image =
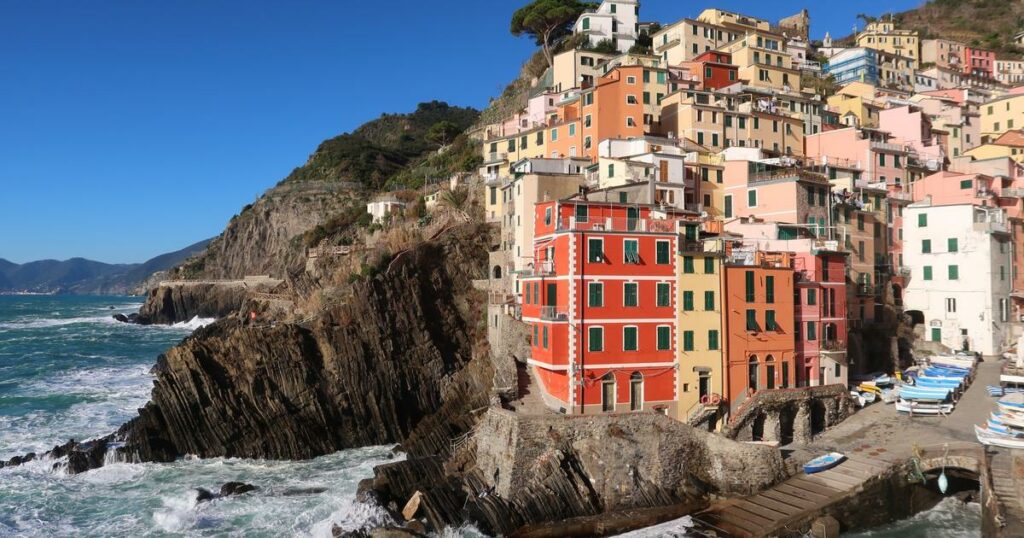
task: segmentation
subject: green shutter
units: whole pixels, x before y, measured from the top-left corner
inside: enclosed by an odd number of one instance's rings
[[[589,292],[588,307],[603,307],[603,284],[599,283],[595,283],[591,282],[588,287]]]
[[[637,327],[625,327],[623,330],[623,351],[637,351]]]
[[[816,340],[816,326],[815,322],[809,321],[807,323],[807,340],[812,341]]]
[[[958,238],[949,238],[947,242],[948,252],[958,252]]]
[[[705,291],[704,298],[704,307],[705,311],[715,311],[715,304],[714,291]]]
[[[657,303],[656,303],[658,307],[665,307],[670,306],[671,301],[670,298],[671,292],[671,288],[670,284],[666,283],[658,283],[656,288],[657,290]]]
[[[807,305],[815,305],[816,303],[816,290],[814,289],[808,289],[807,292]]]
[[[693,298],[693,291],[683,291],[683,311],[694,311]]]
[[[765,293],[766,303],[774,303],[774,276],[766,276],[765,281],[765,286],[766,290]]]
[[[588,330],[588,351],[603,351],[603,329],[599,327],[590,327]]]
[[[575,207],[575,217],[577,222],[588,222],[588,206],[581,204],[577,204]]]
[[[918,216],[918,227],[926,227],[927,225],[927,214],[925,213],[919,213]]]
[[[746,312],[746,330],[749,331],[756,332],[758,329],[756,317],[756,310],[748,309]]]
[[[710,257],[704,257],[704,274],[714,274],[714,258]]]
[[[948,280],[958,280],[958,265],[948,265]]]
[[[671,349],[671,328],[662,326],[657,328],[657,346],[658,350],[667,350]]]
[[[683,351],[694,351],[694,335],[693,331],[688,330],[683,332]]]
[[[967,179],[968,180],[964,180],[960,181],[960,189],[971,189],[973,185],[973,180]]]
[[[754,302],[755,298],[755,278],[754,271],[745,271],[745,298],[746,302]]]
[[[931,340],[935,342],[941,342],[941,328],[932,328],[931,331]]]
[[[630,240],[628,239],[624,241],[624,263],[635,264],[640,263],[638,248],[638,240]]]
[[[630,307],[634,307],[638,306],[638,283],[624,283],[624,306]]]
[[[728,195],[724,197],[724,214],[725,218],[732,218],[733,214],[732,201],[732,195]]]
[[[686,256],[683,258],[684,266],[684,273],[690,274],[694,273],[694,258],[691,256]]]
[[[923,280],[929,281],[932,280],[932,267],[930,266],[924,266],[923,269]]]
[[[921,251],[923,253],[931,253],[931,241],[927,239],[923,239],[925,240],[922,240]]]
[[[748,194],[748,207],[756,207],[757,203],[757,191],[752,189],[748,191],[747,196]]]
[[[775,310],[766,310],[765,315],[765,330],[777,330],[778,328],[775,318]]]
[[[592,263],[598,263],[602,262],[604,258],[603,251],[603,241],[600,239],[588,239],[588,261]]]
[[[548,335],[549,335],[548,331],[548,327],[546,325],[543,327],[542,334],[542,347],[546,349],[549,347],[549,340]]]
[[[658,241],[656,244],[656,264],[670,264],[670,254],[669,250],[670,244],[668,241]]]
[[[708,350],[719,350],[719,334],[717,330],[708,330]]]

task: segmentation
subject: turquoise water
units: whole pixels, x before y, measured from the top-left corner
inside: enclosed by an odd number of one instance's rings
[[[37,461],[18,467],[0,470],[0,536],[262,536],[328,536],[334,523],[349,529],[387,522],[389,517],[378,507],[354,502],[358,480],[372,476],[372,467],[393,457],[389,447],[372,447],[336,453],[306,462],[272,462],[230,459],[184,460],[170,464],[114,464],[72,477],[51,470],[54,461]],[[150,369],[157,356],[207,320],[196,320],[170,327],[146,327],[117,323],[110,315],[137,311],[141,301],[135,298],[87,297],[0,296],[0,458],[5,459],[31,451],[42,452],[70,438],[86,439],[111,433],[147,401],[152,384]],[[236,479],[262,487],[259,493],[198,504],[194,502],[196,486],[215,490],[223,483]],[[324,488],[322,493],[300,492],[311,488]]]

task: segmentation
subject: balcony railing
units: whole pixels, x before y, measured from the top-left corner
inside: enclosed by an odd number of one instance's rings
[[[537,263],[532,267],[530,267],[519,272],[520,278],[525,277],[525,278],[541,276],[548,276],[556,274],[553,261],[543,261]]]
[[[895,144],[883,142],[877,142],[873,141],[871,144],[871,148],[885,151],[900,152],[906,152],[907,150],[906,146],[899,144]]]
[[[489,152],[485,160],[485,164],[488,163],[501,162],[507,160],[508,152]]]
[[[862,296],[873,296],[875,288],[872,284],[862,284],[856,284],[856,291],[857,295]]]
[[[578,219],[574,217],[560,219],[557,223],[556,231],[606,231],[676,233],[676,221],[665,219],[621,218],[596,218]]]
[[[1024,197],[1024,188],[1005,188],[1001,190],[1001,196],[1006,197]]]
[[[822,351],[839,352],[845,352],[847,348],[845,341],[837,340],[825,340],[820,343],[820,348]]]
[[[545,321],[567,321],[568,317],[565,307],[561,306],[541,306],[540,318]]]

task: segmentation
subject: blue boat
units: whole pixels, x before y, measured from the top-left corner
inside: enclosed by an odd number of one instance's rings
[[[937,378],[923,377],[917,379],[916,384],[917,387],[926,388],[945,388],[956,389],[961,387],[961,382],[944,378]]]
[[[951,390],[950,388],[931,388],[908,386],[904,385],[899,388],[899,396],[904,399],[936,400],[943,401],[949,397]]]
[[[803,469],[806,474],[812,474],[824,471],[834,467],[846,459],[842,453],[833,452],[813,459],[803,465]]]

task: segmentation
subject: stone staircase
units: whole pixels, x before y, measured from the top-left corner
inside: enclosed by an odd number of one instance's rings
[[[1000,506],[1002,513],[1003,519],[1007,526],[1002,529],[1001,536],[1024,537],[1024,528],[1020,524],[1024,519],[1024,508],[1020,491],[1014,475],[1013,454],[1010,449],[996,449],[992,454],[990,462],[990,468],[993,485],[993,492]]]

